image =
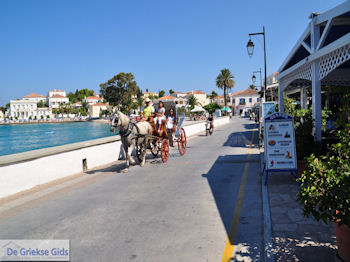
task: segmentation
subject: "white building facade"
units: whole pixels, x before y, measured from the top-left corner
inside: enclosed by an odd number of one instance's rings
[[[20,119],[24,120],[33,119],[39,119],[51,117],[52,113],[50,108],[37,108],[37,102],[35,101],[27,100],[21,99],[23,100],[11,100],[10,103],[10,111],[9,116],[13,118],[14,119]]]
[[[255,104],[261,101],[260,95],[259,94],[256,90],[249,89],[245,90],[236,92],[230,96],[232,99],[232,106],[234,113],[234,115],[239,115],[244,116],[247,111],[248,113],[249,109],[252,109]]]

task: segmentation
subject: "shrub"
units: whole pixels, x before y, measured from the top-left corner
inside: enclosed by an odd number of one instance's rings
[[[304,216],[308,217],[311,215],[318,221],[322,219],[325,223],[333,221],[350,226],[350,125],[347,125],[345,129],[338,132],[340,142],[332,145],[328,152],[318,158],[313,154],[307,158],[308,164],[306,169],[298,180],[301,184],[300,191],[298,194],[298,200],[304,205],[303,212]]]

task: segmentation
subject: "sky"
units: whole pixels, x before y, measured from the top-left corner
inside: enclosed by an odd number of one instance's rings
[[[220,94],[223,92],[215,86],[215,80],[221,69],[229,68],[235,77],[235,86],[232,91],[245,90],[251,83],[252,72],[263,68],[263,38],[258,36],[252,39],[255,44],[255,50],[252,58],[248,57],[246,47],[249,33],[261,32],[264,25],[266,29],[267,75],[276,72],[308,24],[308,16],[313,12],[323,12],[345,1],[343,0],[249,0],[135,0],[129,1],[111,0],[0,0],[0,106],[4,106],[11,99],[17,99],[34,92],[45,96],[50,89],[64,89],[67,93],[79,89],[87,88],[99,93],[99,85],[120,72],[132,72],[141,90],[155,91],[172,89],[178,91],[200,90],[209,94],[214,90]]]

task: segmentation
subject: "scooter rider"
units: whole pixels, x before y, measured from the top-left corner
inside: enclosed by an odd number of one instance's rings
[[[214,129],[214,119],[211,113],[210,113],[207,119],[208,122],[210,122],[210,127],[212,130],[213,133]]]

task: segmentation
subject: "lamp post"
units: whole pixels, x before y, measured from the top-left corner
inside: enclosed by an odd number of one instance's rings
[[[262,74],[261,67],[259,71],[253,71],[252,82],[255,83],[256,82],[256,78],[255,73],[259,73],[260,75],[260,88],[262,88],[262,77],[261,72]]]
[[[257,35],[263,35],[264,45],[264,72],[265,76],[264,83],[264,101],[266,101],[266,94],[267,80],[266,63],[266,51],[265,34],[265,28],[263,25],[263,32],[255,33],[249,33],[249,40],[246,46],[248,52],[248,56],[251,58],[254,52],[254,44],[251,39],[252,36]]]

